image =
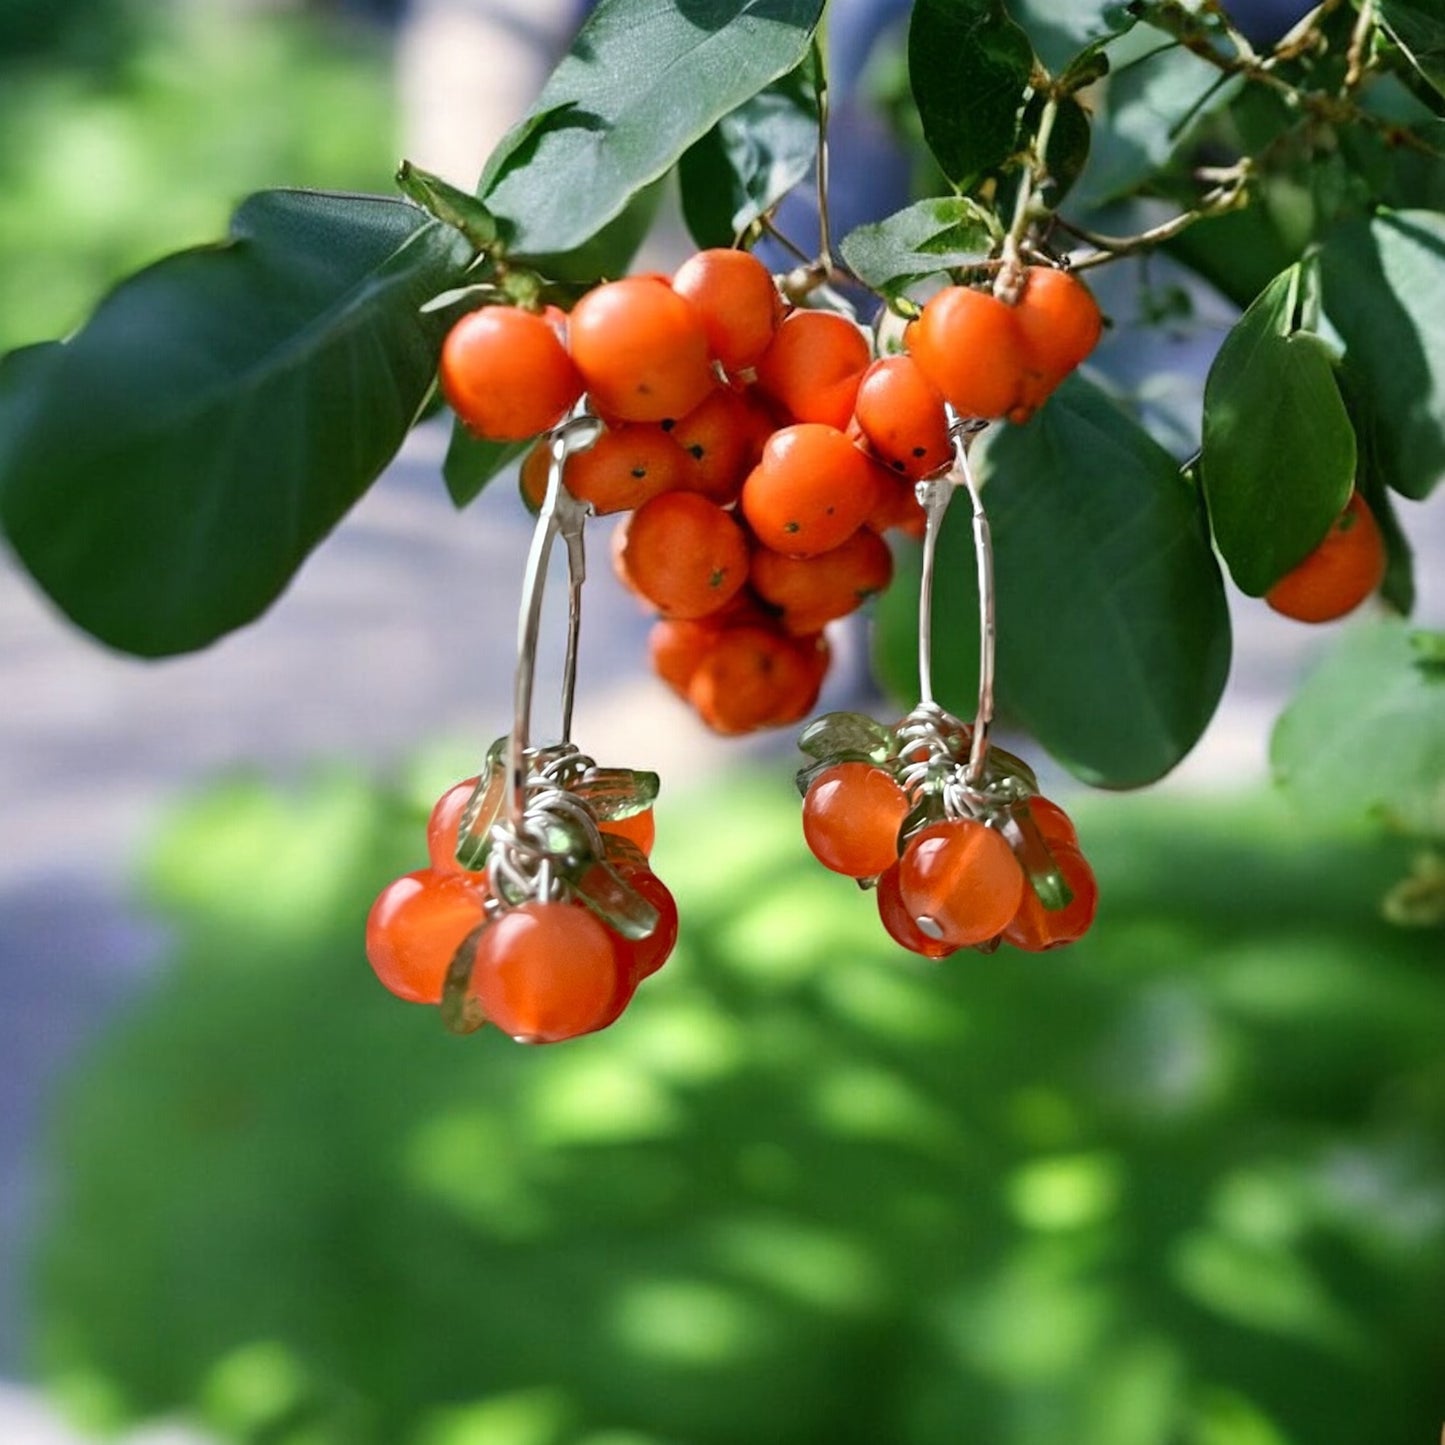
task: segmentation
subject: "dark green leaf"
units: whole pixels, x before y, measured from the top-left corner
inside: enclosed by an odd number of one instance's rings
[[[19,414],[0,455],[0,515],[16,551],[43,587],[78,624],[113,646],[149,656],[195,649],[259,615],[393,455],[429,393],[445,319],[420,314],[421,303],[453,283],[472,253],[457,233],[399,199],[269,191],[253,197],[237,211],[227,242],[172,256],[118,286],[74,339],[20,367],[21,402],[0,403],[0,414]],[[40,370],[40,390],[31,393],[26,376]]]
[[[1040,62],[1056,77],[1063,76],[1086,52],[1096,51],[1103,42],[1131,28],[1136,22],[1125,0],[1006,0],[1008,11],[1025,31]]]
[[[1091,157],[1075,193],[1075,203],[1090,208],[1132,193],[1158,170],[1189,136],[1196,123],[1213,108],[1226,102],[1238,85],[1237,81],[1222,82],[1218,70],[1205,59],[1179,47],[1158,31],[1142,25],[1109,45],[1111,71],[1099,111],[1094,115]]]
[[[1381,428],[1356,377],[1347,370],[1341,370],[1338,379],[1356,437],[1357,449],[1356,485],[1369,507],[1379,527],[1387,554],[1386,572],[1379,589],[1381,597],[1400,613],[1407,616],[1414,611],[1416,595],[1412,549],[1397,516],[1381,455]]]
[[[531,258],[572,252],[623,211],[633,196],[668,172],[684,152],[724,116],[801,63],[823,6],[816,0],[603,0],[579,33],[569,53],[554,72],[532,112],[503,140],[482,178],[480,192],[513,252]]]
[[[910,82],[928,146],[948,179],[965,190],[986,172],[1001,165],[1015,149],[1021,111],[1035,62],[1028,38],[1009,17],[999,0],[916,0],[910,24],[908,46]]]
[[[997,239],[997,225],[989,211],[964,197],[944,197],[919,202],[881,221],[858,227],[842,239],[840,250],[848,266],[866,285],[892,295],[924,277],[975,264],[987,258]]]
[[[1252,205],[1195,223],[1170,241],[1165,249],[1243,310],[1261,293],[1274,277],[1297,260],[1300,253],[1286,242],[1270,214],[1262,205]]]
[[[1317,672],[1307,681],[1276,725],[1271,744],[1271,761],[1276,780],[1312,819],[1337,826],[1355,823],[1368,816],[1396,831],[1445,840],[1445,678],[1437,669],[1420,665],[1421,653],[1404,623],[1393,620],[1350,629]],[[1441,633],[1424,635],[1440,646]]]
[[[1438,92],[1445,96],[1445,14],[1437,0],[1377,0],[1377,12],[1383,24],[1420,72]]]
[[[1445,216],[1413,210],[1346,222],[1328,235],[1320,256],[1325,310],[1346,345],[1345,362],[1378,425],[1379,460],[1388,484],[1405,497],[1425,498],[1445,473]]]
[[[770,209],[807,176],[816,156],[818,112],[811,67],[806,63],[723,118],[682,156],[679,171],[684,216],[693,239],[700,247],[730,246],[740,232]]]
[[[1329,350],[1316,334],[1296,328],[1296,311],[1305,289],[1302,267],[1282,272],[1248,310],[1220,347],[1205,386],[1201,475],[1217,545],[1237,585],[1248,594],[1259,597],[1317,546],[1350,497],[1356,469],[1356,440],[1334,376]]]
[[[1102,786],[1133,787],[1155,780],[1176,765],[1195,744],[1213,714],[1229,668],[1230,634],[1223,589],[1197,498],[1169,455],[1097,388],[1076,376],[1024,428],[1006,427],[991,435],[979,467],[993,532],[997,586],[998,699],[1007,718],[1028,728],[1051,754],[1082,779]],[[938,577],[934,662],[941,702],[967,719],[973,715],[977,662],[976,590],[967,508],[956,502],[944,525]],[[916,569],[895,581],[880,609],[881,664],[892,687],[907,698],[913,691]]]
[[[464,507],[476,498],[488,483],[526,452],[531,442],[497,442],[476,437],[458,420],[453,423],[452,433],[443,466],[443,473],[450,496],[458,508]]]

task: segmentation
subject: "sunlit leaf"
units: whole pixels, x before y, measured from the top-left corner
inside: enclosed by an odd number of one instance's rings
[[[1216,542],[1236,584],[1249,595],[1260,596],[1318,545],[1350,497],[1356,470],[1355,436],[1334,376],[1330,350],[1314,332],[1297,328],[1298,297],[1307,277],[1298,265],[1280,274],[1248,310],[1221,346],[1206,381],[1200,470]]]
[[[622,213],[633,197],[660,177],[719,120],[798,65],[806,54],[823,0],[603,0],[588,19],[527,117],[504,139],[489,163],[479,189],[513,253],[531,257],[570,253]]]
[[[114,647],[151,656],[194,649],[255,617],[279,595],[303,560],[389,462],[429,393],[445,319],[420,313],[424,301],[453,283],[471,254],[459,234],[399,199],[267,191],[238,209],[227,242],[174,255],[122,283],[70,341],[7,365],[0,388],[22,393],[0,404],[0,514],[12,544],[37,580],[78,624]]]
[[[805,63],[728,114],[682,155],[678,172],[684,215],[694,241],[700,247],[730,246],[743,229],[767,212],[808,175],[816,157],[818,112],[811,65]]]
[[[1271,763],[1276,779],[1295,803],[1313,819],[1337,826],[1351,826],[1368,818],[1399,831],[1427,838],[1445,839],[1445,669],[1430,661],[1430,650],[1445,645],[1445,633],[1414,633],[1402,622],[1393,620],[1350,629],[1296,696],[1276,725],[1271,744]]]
[[[966,197],[944,197],[921,201],[881,221],[857,227],[842,239],[840,250],[850,269],[866,284],[890,295],[921,279],[987,259],[997,239],[997,223],[987,210]]]
[[[1346,345],[1345,364],[1376,424],[1379,462],[1388,485],[1414,500],[1426,497],[1445,474],[1445,216],[1425,211],[1407,211],[1348,221],[1330,232],[1320,254],[1324,307]]]

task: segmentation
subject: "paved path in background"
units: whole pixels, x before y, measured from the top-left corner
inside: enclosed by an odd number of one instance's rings
[[[187,791],[229,768],[294,777],[314,762],[342,754],[382,773],[402,764],[421,743],[449,736],[486,745],[509,721],[517,592],[530,524],[503,480],[463,515],[453,511],[438,476],[446,432],[430,427],[414,436],[395,465],[315,557],[267,617],[202,654],[146,664],[104,652],[60,620],[8,557],[0,558],[0,1143],[0,1376],[22,1374],[22,1243],[44,1200],[37,1149],[49,1098],[71,1061],[117,1004],[140,987],[163,942],[157,927],[127,902],[127,883],[161,815]],[[746,754],[776,755],[785,774],[792,754],[790,736],[739,744],[710,737],[645,671],[646,620],[611,577],[604,537],[594,539],[576,734],[598,757],[656,767],[672,787]],[[1269,723],[1326,635],[1295,626],[1235,598],[1236,661],[1225,704],[1201,746],[1165,786],[1201,788],[1262,778]],[[1435,506],[1407,518],[1421,557],[1422,619],[1445,624],[1445,508]],[[0,1390],[0,1440],[7,1445],[64,1445],[68,1440],[24,1392]],[[840,639],[840,662],[823,705],[851,705],[864,685],[857,629]],[[555,682],[542,680],[538,699],[555,696]]]

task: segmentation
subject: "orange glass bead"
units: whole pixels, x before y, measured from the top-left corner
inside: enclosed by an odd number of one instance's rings
[[[632,988],[659,970],[668,960],[676,944],[679,925],[677,906],[672,894],[659,877],[648,869],[631,870],[621,869],[622,874],[630,886],[658,911],[658,921],[651,934],[640,940],[618,938],[616,942],[617,951],[629,983]]]
[[[865,762],[845,762],[825,770],[812,783],[803,801],[803,829],[805,841],[817,860],[833,871],[858,879],[873,877],[892,867],[898,860],[898,831],[911,806],[906,792],[886,770]]]
[[[651,807],[625,818],[599,820],[598,827],[602,833],[624,838],[631,842],[646,856],[650,855],[655,839],[655,819]]]
[[[464,877],[426,869],[410,873],[388,885],[374,902],[367,919],[365,941],[367,958],[382,984],[395,995],[410,1002],[439,1004],[444,982],[454,955],[468,935],[485,921],[485,891]]]
[[[920,931],[903,903],[899,889],[899,867],[896,863],[880,876],[876,889],[876,896],[880,919],[886,931],[901,946],[926,958],[941,959],[959,951],[952,945],[929,937]]]
[[[479,780],[473,777],[455,784],[440,797],[433,809],[427,825],[426,836],[431,868],[440,874],[468,874],[456,858],[460,820]]]
[[[1004,940],[1023,950],[1035,952],[1063,946],[1082,937],[1092,924],[1097,909],[1098,890],[1094,872],[1077,847],[1051,842],[1051,853],[1073,897],[1071,902],[1061,909],[1050,910],[1043,907],[1032,887],[1025,887],[1019,909],[1004,932]]]
[[[974,819],[957,819],[931,825],[914,836],[900,858],[899,893],[908,913],[917,921],[930,920],[944,942],[961,947],[984,942],[1001,934],[1016,914],[1026,885],[1024,872],[1001,834]],[[920,922],[920,931],[931,931]]]
[[[617,1000],[628,986],[612,933],[583,905],[560,901],[531,901],[496,917],[479,940],[472,987],[486,1018],[519,1042],[540,1043],[563,1041],[603,1027],[618,1015]]]

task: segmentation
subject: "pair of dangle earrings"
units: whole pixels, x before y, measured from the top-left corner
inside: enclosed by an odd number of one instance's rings
[[[620,1017],[640,983],[665,964],[677,939],[677,909],[668,889],[649,867],[658,777],[653,773],[599,765],[571,740],[586,557],[583,532],[589,510],[562,483],[568,457],[593,445],[603,424],[581,413],[551,432],[546,488],[529,552],[520,611],[512,729],[490,745],[479,774],[456,784],[437,801],[427,825],[430,866],[397,879],[379,894],[366,923],[366,954],[383,985],[404,1000],[439,1005],[444,1023],[453,1032],[470,1033],[488,1022],[522,1043],[556,1042],[600,1030]],[[558,741],[538,747],[532,743],[532,707],[545,585],[553,544],[560,537],[566,550],[568,614]]]
[[[810,760],[798,773],[805,841],[820,863],[875,890],[880,919],[891,938],[914,953],[937,959],[967,947],[990,953],[1004,941],[1031,952],[1062,946],[1082,937],[1094,919],[1098,888],[1069,816],[1039,792],[1037,777],[1023,760],[991,743],[995,654],[995,605],[990,528],[968,455],[984,424],[962,420],[948,407],[952,466],[916,484],[916,497],[925,514],[919,608],[919,703],[891,728],[857,712],[833,712],[815,719],[802,732],[798,745]],[[933,588],[939,537],[947,507],[960,490],[969,498],[979,603],[979,685],[975,718],[968,725],[940,706],[934,697],[932,664]]]

